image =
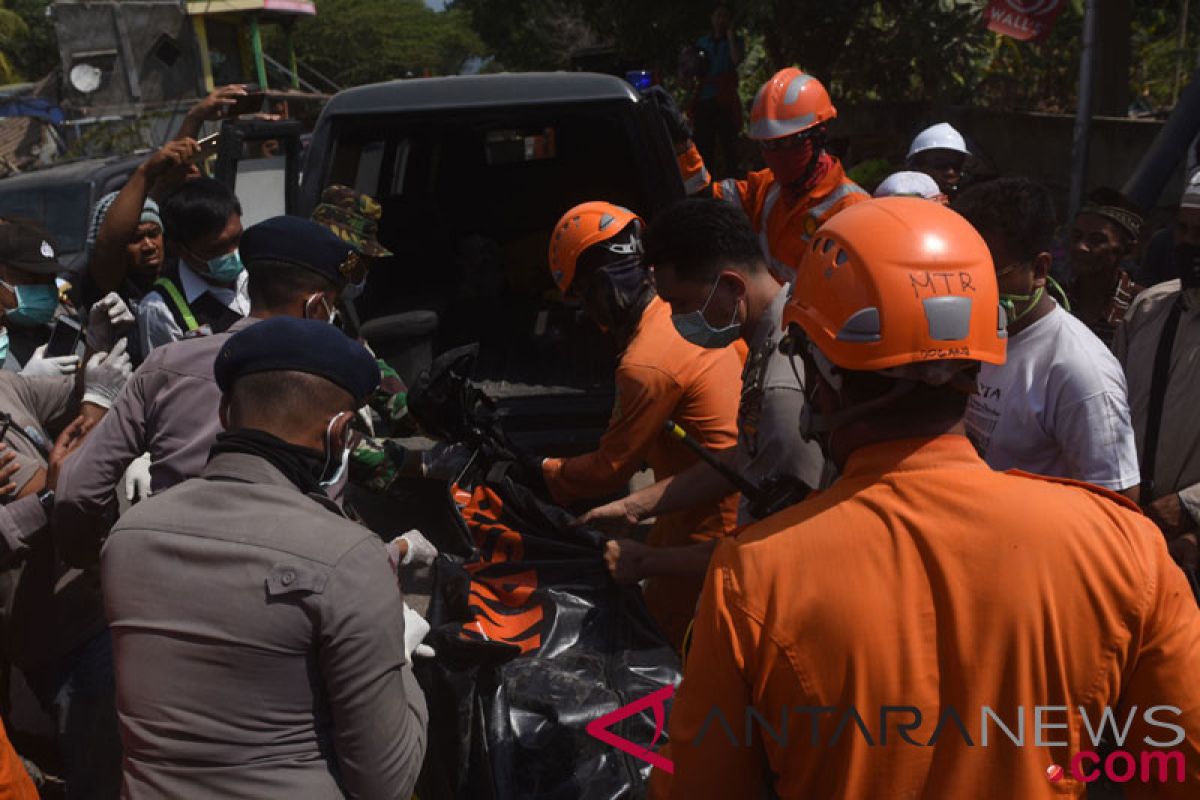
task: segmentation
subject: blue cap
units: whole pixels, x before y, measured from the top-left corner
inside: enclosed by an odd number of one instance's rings
[[[289,371],[302,372],[323,377],[351,394],[356,407],[361,407],[372,392],[381,384],[381,374],[375,359],[363,346],[326,322],[288,317],[273,317],[252,325],[231,336],[218,353],[214,366],[216,382],[223,393],[228,393],[237,379],[253,373],[269,371]]]
[[[239,244],[240,257],[250,274],[257,269],[268,269],[273,265],[286,265],[307,269],[326,278],[338,287],[357,280],[355,273],[361,269],[360,258],[351,246],[324,226],[301,217],[291,216],[277,216],[258,223],[245,230]]]

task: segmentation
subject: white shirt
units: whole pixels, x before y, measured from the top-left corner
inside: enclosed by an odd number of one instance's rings
[[[968,435],[987,463],[995,470],[1018,469],[1037,474],[1085,481],[1114,490],[1122,490],[1139,484],[1137,453],[1123,372],[1115,357],[1097,336],[1072,315],[1057,307],[1051,313],[1009,339],[1006,364],[998,366],[983,363],[979,377],[980,393],[971,397],[966,418]]]
[[[184,332],[176,323],[169,304],[158,292],[150,292],[140,301],[137,315],[143,358],[156,347],[183,338]],[[249,314],[248,275],[244,269],[238,276],[233,289],[209,284],[181,260],[178,265],[180,287],[188,304],[192,304],[201,294],[207,292],[228,308],[242,316]]]

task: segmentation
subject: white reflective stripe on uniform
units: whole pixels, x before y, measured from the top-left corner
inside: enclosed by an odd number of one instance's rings
[[[685,190],[688,195],[694,194],[702,190],[705,186],[709,184],[711,177],[705,166],[701,165],[700,171],[694,175],[685,182]]]
[[[718,182],[721,189],[721,199],[727,202],[745,210],[742,205],[741,195],[737,188],[737,181],[733,178],[728,178]]]
[[[852,182],[843,182],[832,191],[828,197],[816,205],[809,209],[809,215],[818,221],[838,202],[851,194],[858,193],[869,196],[867,192]]]
[[[767,262],[769,270],[781,281],[789,281],[794,279],[794,269],[776,258],[771,250],[768,235],[770,215],[781,194],[781,186],[776,182],[772,182],[764,202],[760,223],[761,227],[759,233],[760,248]]]

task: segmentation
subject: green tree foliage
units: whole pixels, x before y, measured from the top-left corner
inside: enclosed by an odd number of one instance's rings
[[[11,83],[22,79],[22,73],[19,68],[20,57],[19,52],[29,34],[28,26],[20,14],[0,2],[0,83]]]
[[[486,49],[462,11],[433,12],[419,0],[316,0],[317,16],[298,23],[295,34],[297,54],[300,61],[328,76],[343,87],[424,74],[456,74],[470,57],[484,54]],[[278,41],[268,45],[278,54]]]
[[[828,81],[837,96],[851,100],[922,100],[1069,113],[1075,106],[1084,0],[1071,0],[1045,42],[1021,42],[989,32],[981,23],[985,0],[737,0],[731,3],[738,28],[746,35],[749,50],[742,70],[744,99],[774,70],[794,63]],[[573,47],[610,45],[625,63],[648,67],[672,76],[681,47],[707,32],[712,4],[678,0],[455,0],[453,8],[468,13],[473,27],[503,67],[513,69],[560,69],[567,65]],[[1191,0],[1188,45],[1181,51],[1176,42],[1182,0],[1137,0],[1133,3],[1131,92],[1138,96],[1147,88],[1147,105],[1158,107],[1171,103],[1176,63],[1183,63],[1184,83],[1194,67],[1200,35],[1200,0]],[[548,31],[571,31],[565,42]]]

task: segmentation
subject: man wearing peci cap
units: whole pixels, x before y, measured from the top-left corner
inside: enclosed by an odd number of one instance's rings
[[[138,370],[104,422],[64,467],[56,506],[57,540],[66,561],[81,564],[95,563],[100,542],[117,510],[112,490],[129,464],[143,452],[151,454],[151,491],[159,492],[199,473],[219,429],[217,407],[220,394],[213,377],[213,360],[229,336],[270,317],[287,316],[328,322],[356,258],[348,245],[320,225],[298,217],[275,217],[249,228],[242,237],[241,251],[249,272],[250,315],[232,325],[228,332],[174,342],[154,350]]]
[[[1069,259],[1072,280],[1068,289],[1072,312],[1108,346],[1112,346],[1116,328],[1143,287],[1135,283],[1132,274],[1132,260],[1138,245],[1143,219],[1140,209],[1119,191],[1105,187],[1099,187],[1091,193],[1076,218],[1072,229]]]
[[[410,797],[425,752],[426,707],[409,665],[414,641],[406,642],[404,603],[382,542],[367,529],[345,519],[323,491],[346,467],[351,420],[380,379],[373,357],[357,343],[322,322],[278,317],[242,330],[225,340],[214,364],[222,427],[202,474],[131,509],[114,528],[101,553],[106,607],[114,635],[124,762],[123,797]]]

